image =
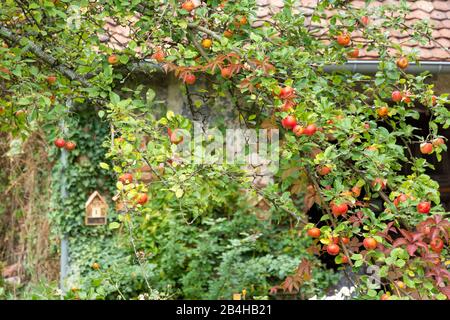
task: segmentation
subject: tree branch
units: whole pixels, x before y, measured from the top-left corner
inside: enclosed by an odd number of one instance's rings
[[[189,28],[194,29],[195,29],[201,32],[209,35],[215,39],[219,41],[221,41],[222,37],[213,31],[210,30],[204,27],[197,25],[193,23],[189,23],[188,26]]]
[[[196,48],[199,52],[202,57],[208,62],[210,61],[209,57],[208,56],[201,46],[197,41],[194,36],[193,36],[189,33],[187,33],[187,36],[190,41]]]

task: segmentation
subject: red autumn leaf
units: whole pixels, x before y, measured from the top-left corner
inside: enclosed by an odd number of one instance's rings
[[[386,239],[391,242],[393,241],[392,237],[389,234],[389,232],[398,233],[396,228],[394,226],[393,228],[394,221],[390,221],[392,222],[388,223],[386,227],[382,232],[378,232],[377,234],[382,237]]]
[[[310,185],[308,185],[307,188],[306,193],[304,197],[304,201],[303,212],[306,213],[307,213],[314,204],[316,201],[317,195],[316,197],[316,192],[314,186]]]
[[[427,277],[433,277],[435,280],[437,285],[440,286],[444,283],[444,278],[447,278],[445,279],[450,280],[450,273],[446,268],[441,266],[442,265],[437,265],[430,269],[426,274]]]
[[[364,224],[364,220],[367,219],[367,218],[362,211],[358,211],[347,220],[354,225],[352,226],[354,227],[358,227],[363,224]]]
[[[430,252],[430,251],[428,252],[423,252],[421,256],[422,261],[436,265],[440,263],[440,254],[434,252]]]
[[[440,290],[445,296],[446,294],[447,299],[449,299],[450,301],[450,286],[445,286],[447,287],[440,288]]]
[[[423,241],[423,234],[419,232],[414,233],[406,230],[401,229],[399,230],[403,237],[404,238],[399,238],[394,241],[393,246],[394,248],[397,247],[401,246],[406,245],[406,249],[411,257],[412,256],[413,256],[419,247],[423,248],[426,252],[428,252],[428,248],[427,244]]]

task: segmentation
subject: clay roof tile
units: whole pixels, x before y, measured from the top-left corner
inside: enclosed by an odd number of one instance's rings
[[[429,21],[433,29],[432,36],[435,40],[422,45],[418,45],[410,40],[411,32],[402,32],[399,30],[391,30],[391,40],[402,45],[404,51],[407,52],[413,50],[420,52],[420,60],[435,60],[450,61],[450,53],[440,46],[447,48],[450,46],[450,1],[437,0],[431,1],[426,1],[422,0],[418,1],[409,0],[408,3],[412,11],[407,15],[405,24],[409,27],[418,22],[424,20]],[[114,49],[120,50],[127,46],[129,38],[132,33],[133,24],[139,17],[134,17],[128,21],[128,25],[122,25],[113,19],[109,18],[105,19],[105,33],[99,35],[100,41],[107,42]],[[339,13],[335,10],[327,10],[324,15],[324,19],[319,22],[311,22],[310,18],[315,8],[318,4],[320,0],[296,0],[296,4],[294,14],[302,14],[306,16],[304,24],[313,26],[314,35],[326,37],[328,23],[326,20]],[[276,13],[284,7],[284,0],[256,0],[256,14],[255,21],[251,22],[253,27],[260,27]],[[367,7],[372,8],[378,7],[382,4],[399,4],[400,0],[379,0],[368,3]],[[372,59],[377,58],[377,53],[373,51],[368,53],[364,48],[360,50],[360,55],[359,59]],[[366,2],[362,0],[350,0],[351,6],[358,8],[366,8]],[[360,31],[351,35],[354,40],[362,40]],[[372,18],[370,22],[372,26],[377,26],[377,18]],[[201,0],[196,0],[196,5],[200,5]]]

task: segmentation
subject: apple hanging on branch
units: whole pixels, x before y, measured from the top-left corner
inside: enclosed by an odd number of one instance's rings
[[[66,144],[66,141],[62,138],[57,138],[56,140],[55,138],[54,145],[59,148],[64,148]]]

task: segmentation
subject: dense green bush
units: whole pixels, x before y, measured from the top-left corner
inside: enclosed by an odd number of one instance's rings
[[[289,228],[287,223],[277,223],[271,220],[261,221],[255,215],[256,208],[249,206],[245,200],[229,196],[223,199],[223,203],[216,207],[212,206],[192,223],[187,223],[182,214],[173,210],[159,216],[151,217],[141,225],[139,232],[139,243],[154,239],[149,248],[151,255],[149,260],[156,265],[156,278],[152,285],[161,290],[168,286],[172,288],[177,298],[202,299],[230,299],[233,293],[238,293],[245,289],[249,297],[267,295],[271,287],[278,284],[293,272],[303,257],[309,256],[305,250],[310,243],[310,239],[301,239],[296,235],[297,230]],[[317,293],[329,286],[335,278],[330,271],[321,281],[306,289],[307,293]],[[238,186],[229,184],[226,190],[211,190],[211,193],[218,195],[228,193],[236,195]],[[315,276],[324,271],[317,267]]]

